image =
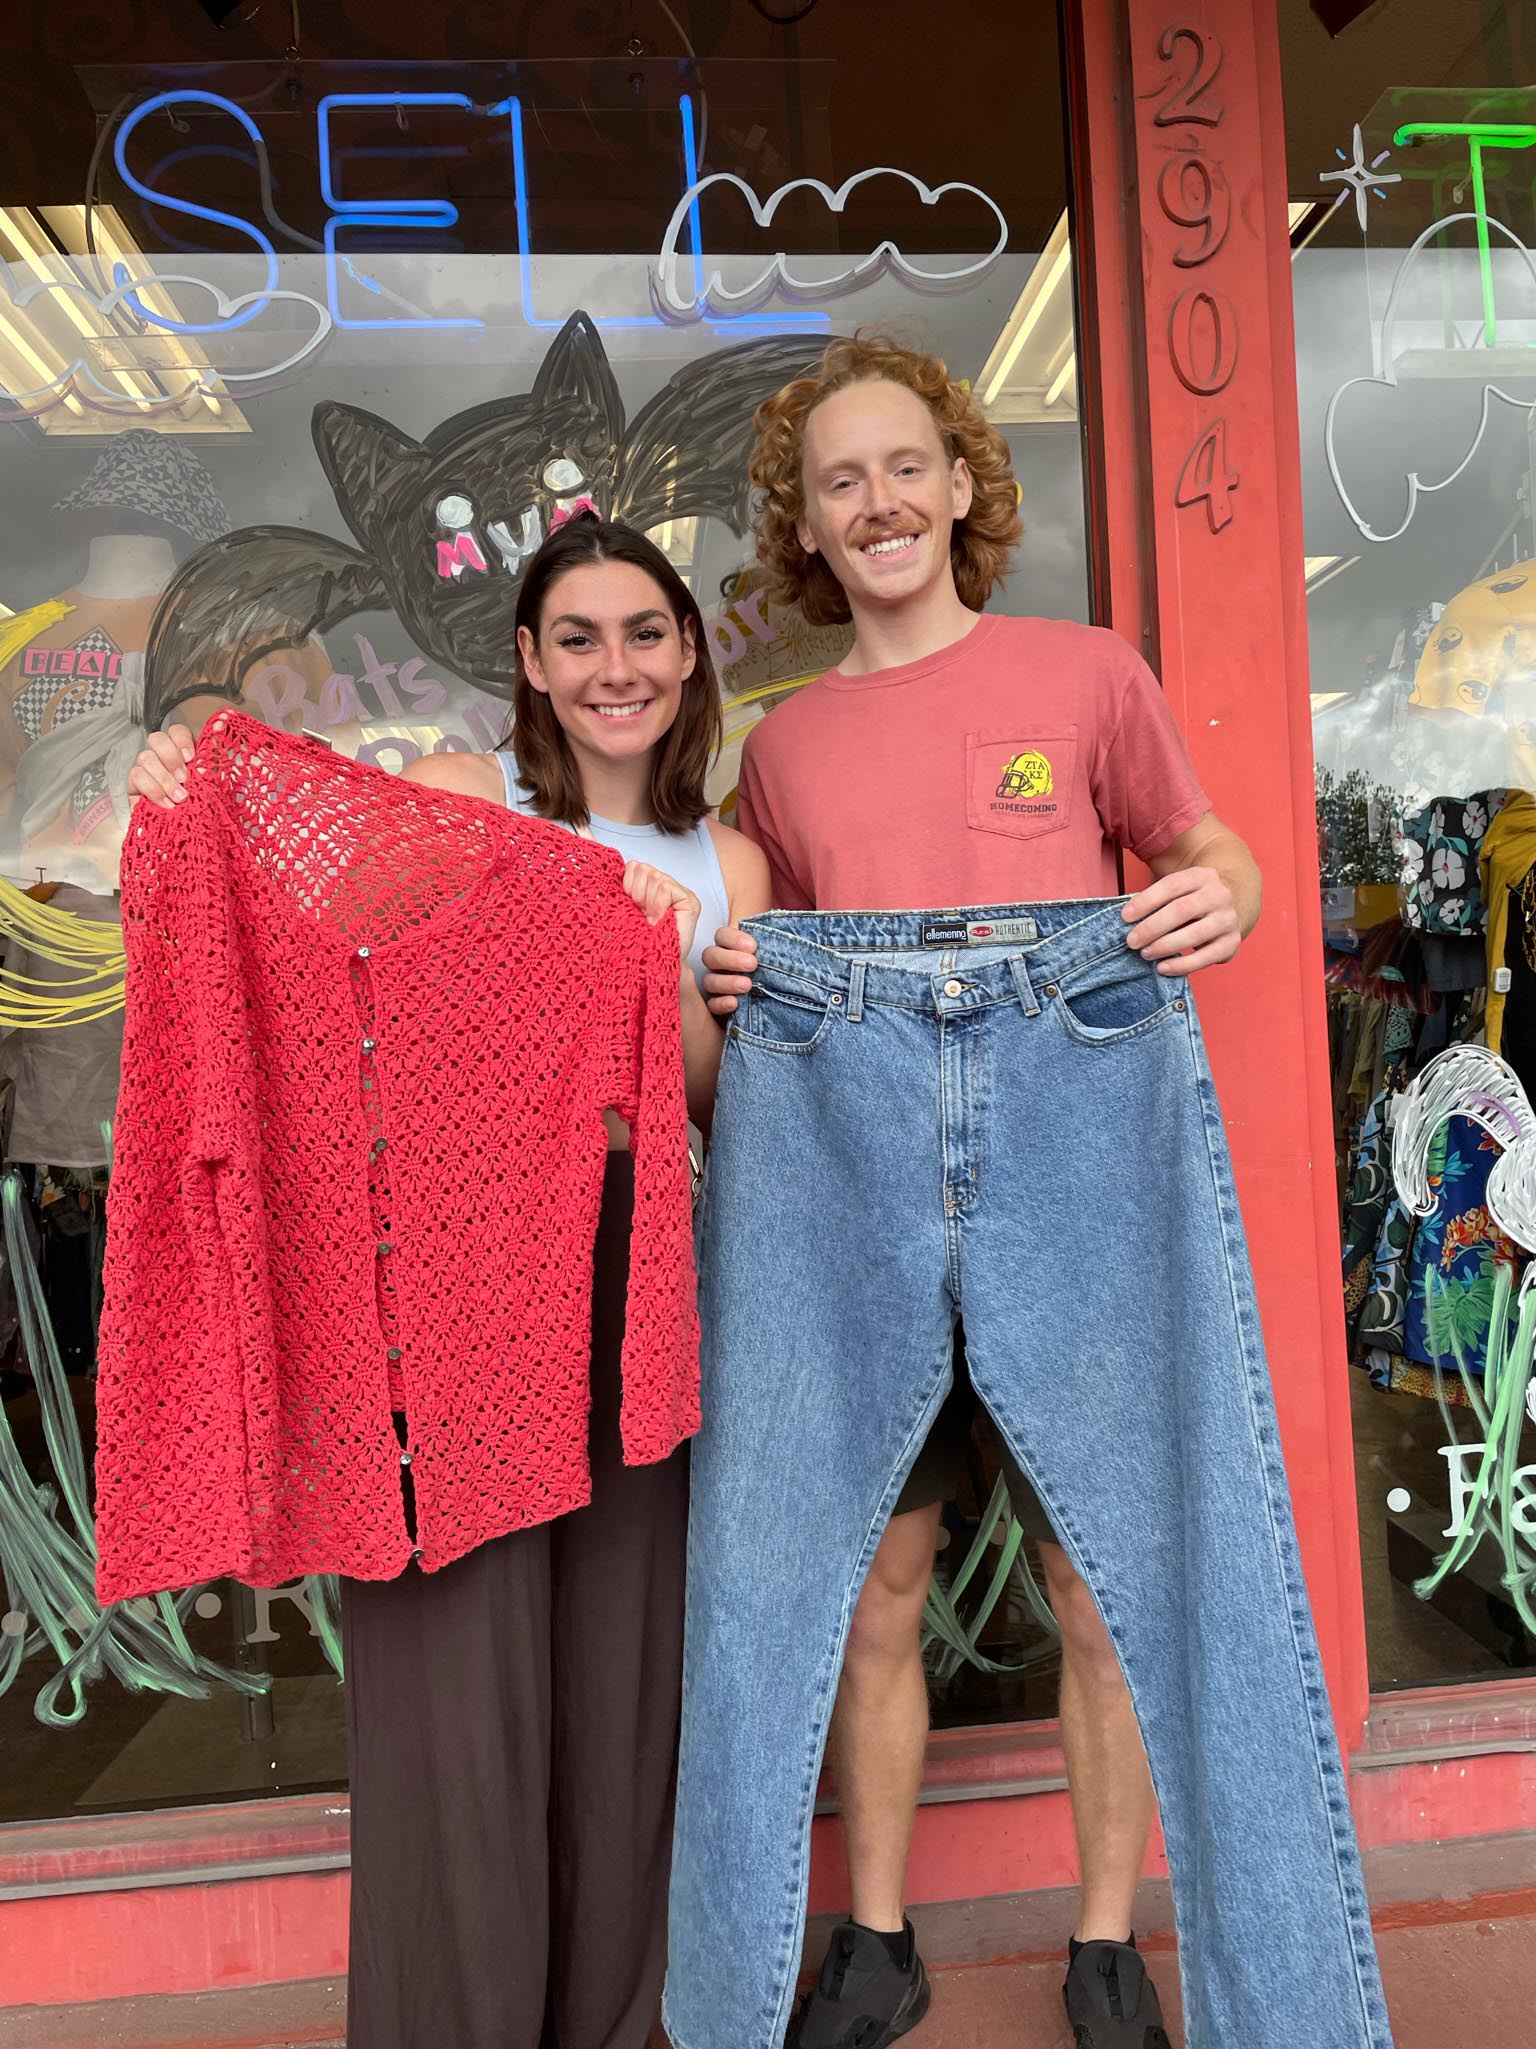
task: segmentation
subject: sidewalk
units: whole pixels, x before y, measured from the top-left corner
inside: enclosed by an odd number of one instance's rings
[[[1536,1836],[1376,1853],[1366,1862],[1396,2049],[1533,2049],[1536,2035]],[[924,1952],[936,1960],[932,2013],[905,2041],[914,2049],[1072,2049],[1059,1991],[1074,1896],[1064,1893],[915,1910]],[[344,1985],[321,1980],[223,1993],[136,1999],[65,2008],[0,2009],[0,2049],[343,2049]],[[1138,1911],[1144,1947],[1162,1990],[1175,2049],[1183,2049],[1168,1888],[1148,1885]],[[968,1963],[967,1957],[1003,1957],[1004,1961]]]
[[[1536,2001],[1536,1918],[1521,1916],[1502,1920],[1443,1924],[1380,1932],[1378,1940],[1397,2049],[1531,2049]],[[936,1975],[932,2016],[908,2038],[913,2049],[1071,2049],[1060,1996],[1061,1966],[1053,1961],[1034,1965],[972,1967]],[[1177,1975],[1166,1956],[1156,1960],[1175,2049],[1181,2046]]]

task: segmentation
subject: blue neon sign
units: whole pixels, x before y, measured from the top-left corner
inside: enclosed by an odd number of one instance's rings
[[[250,221],[156,191],[138,179],[126,163],[126,141],[144,121],[160,109],[197,103],[227,112],[242,127],[263,157],[266,142],[257,124],[237,105],[220,95],[189,89],[158,94],[132,111],[120,126],[114,141],[114,162],[126,185],[142,199],[159,208],[217,224],[249,236],[266,258],[266,290],[244,311],[214,322],[191,323],[156,314],[130,293],[123,299],[144,322],[172,331],[195,334],[229,332],[250,322],[271,302],[268,297],[279,285],[279,268],[275,247],[263,230]],[[130,280],[131,272],[121,261],[113,266],[113,284],[117,288]]]
[[[341,194],[332,113],[349,107],[452,107],[477,118],[507,116],[512,147],[522,320],[531,328],[557,329],[570,311],[542,316],[536,309],[529,172],[521,103],[515,96],[482,108],[460,93],[393,93],[328,94],[319,102],[316,113],[320,193],[329,211],[323,229],[327,308],[334,326],[349,329],[473,329],[485,326],[481,319],[412,316],[361,318],[343,313],[341,271],[377,291],[371,280],[361,276],[337,239],[349,230],[403,228],[442,233],[457,224],[459,211],[448,199],[349,200]],[[164,92],[141,104],[125,118],[114,140],[114,161],[125,184],[148,205],[225,227],[249,238],[264,259],[266,285],[242,311],[211,322],[184,322],[157,314],[130,292],[124,299],[147,324],[187,334],[226,333],[251,322],[266,308],[279,285],[278,253],[268,235],[255,222],[158,191],[128,168],[127,140],[154,112],[194,104],[227,113],[245,132],[257,152],[258,169],[264,171],[268,152],[260,126],[240,106],[222,95],[189,89]],[[709,324],[776,329],[825,326],[831,317],[825,311],[776,314],[748,313],[715,316]],[[686,192],[699,178],[695,115],[690,97],[682,95],[678,108]],[[696,197],[689,208],[691,258],[700,294],[703,290],[704,270],[700,208]],[[654,311],[609,317],[593,316],[600,328],[658,328],[669,324]],[[116,287],[133,282],[128,266],[118,262],[112,274]]]
[[[463,94],[388,94],[332,94],[321,100],[316,111],[321,194],[331,211],[324,225],[327,300],[334,323],[340,328],[373,330],[399,327],[411,329],[482,328],[485,322],[473,317],[436,319],[423,316],[362,319],[346,316],[341,308],[336,238],[346,228],[415,227],[446,230],[459,221],[458,209],[448,200],[402,199],[386,202],[348,201],[338,193],[331,128],[331,110],[341,107],[455,107],[473,114],[474,104]]]

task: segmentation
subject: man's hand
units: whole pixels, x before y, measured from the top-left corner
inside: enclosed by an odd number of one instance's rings
[[[1192,866],[1161,877],[1131,899],[1123,914],[1130,927],[1128,945],[1167,977],[1186,976],[1233,959],[1242,943],[1241,921],[1233,890],[1227,881],[1214,867]]]
[[[757,941],[737,926],[726,926],[717,932],[714,944],[704,949],[703,962],[706,970],[703,986],[711,1012],[718,1018],[727,1018],[738,1009],[739,998],[751,991],[751,978],[757,968]]]
[[[147,799],[166,809],[171,809],[187,796],[187,765],[193,757],[195,742],[191,730],[184,725],[175,725],[167,732],[156,732],[147,736],[147,743],[129,773],[127,787],[134,797]]]

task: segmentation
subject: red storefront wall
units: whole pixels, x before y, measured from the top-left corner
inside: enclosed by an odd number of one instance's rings
[[[1356,1812],[1367,1848],[1536,1828],[1536,1683],[1399,1695],[1370,1711],[1333,1189],[1315,841],[1284,135],[1274,0],[1070,0],[1067,8],[1079,285],[1099,615],[1147,653],[1159,672],[1217,809],[1251,840],[1267,879],[1264,921],[1236,967],[1213,980],[1201,998],[1250,1239],[1307,1572],[1341,1735],[1353,1761]],[[345,1799],[319,1798],[22,1827],[0,1834],[0,1944],[10,2005],[266,1983],[332,1974],[345,1965]],[[1037,1725],[935,1737],[908,1888],[915,1903],[963,1900],[1071,1884],[1076,1864],[1055,1729]],[[812,1911],[841,1906],[845,1882],[834,1821],[819,1821]]]

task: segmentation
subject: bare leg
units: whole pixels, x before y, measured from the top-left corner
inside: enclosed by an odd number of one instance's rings
[[[919,1624],[933,1565],[941,1504],[893,1517],[877,1551],[853,1618],[831,1731],[830,1754],[838,1785],[852,1893],[852,1918],[868,1928],[895,1933],[903,1927],[906,1864],[928,1733],[928,1700],[919,1647]]]
[[[1089,1590],[1061,1547],[1047,1542],[1040,1547],[1041,1562],[1062,1639],[1060,1719],[1082,1876],[1078,1940],[1125,1941],[1130,1937],[1134,1899],[1157,1806],[1131,1698],[1112,1645]]]

